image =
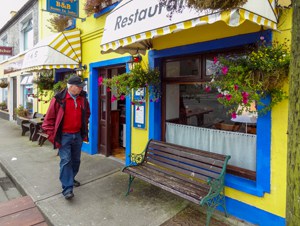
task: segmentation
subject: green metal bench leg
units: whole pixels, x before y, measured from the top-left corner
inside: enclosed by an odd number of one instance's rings
[[[129,175],[129,179],[128,188],[126,195],[127,196],[128,196],[130,192],[130,188],[133,181],[135,177],[131,175]]]

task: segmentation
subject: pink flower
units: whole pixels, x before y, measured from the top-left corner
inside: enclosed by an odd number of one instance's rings
[[[245,92],[242,92],[242,97],[244,98],[248,98],[249,97],[249,93]]]
[[[215,65],[218,61],[218,58],[216,57],[213,58],[213,62]]]
[[[106,90],[108,92],[110,92],[111,90],[108,86]]]
[[[263,40],[265,39],[264,36],[260,36],[260,40],[264,41]]]
[[[230,101],[232,97],[232,95],[228,94],[225,96],[228,101]]]
[[[248,103],[248,98],[243,98],[243,103],[246,104]]]
[[[238,88],[238,85],[235,84],[234,86],[234,90],[238,90],[239,86]]]
[[[236,112],[232,112],[231,116],[233,120],[234,119],[238,116],[237,115]]]
[[[205,92],[207,92],[207,93],[211,91],[211,88],[208,86],[205,87]]]
[[[132,101],[131,100],[131,105],[135,105],[136,104]]]
[[[217,98],[223,98],[225,96],[223,94],[219,93],[217,96]]]
[[[142,105],[143,103],[143,101],[140,101],[139,104]]]
[[[228,72],[228,68],[229,67],[225,66],[223,67],[222,68],[222,72],[225,76]]]
[[[103,81],[103,77],[101,75],[98,79],[98,84],[99,86],[102,85]]]
[[[114,94],[111,98],[111,101],[112,103],[117,100],[116,96]]]
[[[140,110],[139,105],[136,110]]]
[[[122,94],[120,97],[120,100],[124,100],[125,98],[124,94],[123,96]]]

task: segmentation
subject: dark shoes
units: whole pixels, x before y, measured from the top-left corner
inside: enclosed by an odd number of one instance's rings
[[[71,191],[69,192],[64,195],[65,199],[69,200],[73,198],[74,196],[73,192]]]
[[[74,179],[73,184],[74,187],[79,187],[81,185],[80,182]]]

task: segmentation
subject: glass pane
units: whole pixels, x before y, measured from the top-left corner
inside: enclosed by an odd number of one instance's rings
[[[166,121],[179,124],[216,129],[240,132],[247,132],[245,127],[249,127],[249,124],[238,123],[231,121],[231,116],[227,114],[226,108],[221,104],[217,101],[217,95],[219,94],[217,90],[213,90],[209,92],[204,92],[204,85],[192,84],[168,84],[166,87]],[[255,128],[255,123],[250,126]],[[251,133],[256,133],[254,128]],[[247,129],[249,133],[249,129],[247,128]]]
[[[193,58],[189,59],[184,59],[176,61],[167,62],[166,65],[166,77],[172,77],[191,76],[200,76],[200,70],[199,72],[200,65],[199,61],[200,62],[198,58]]]
[[[101,118],[102,120],[106,120],[106,101],[103,101],[102,99],[101,106]]]

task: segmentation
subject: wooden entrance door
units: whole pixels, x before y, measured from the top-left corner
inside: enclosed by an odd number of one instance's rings
[[[98,152],[106,156],[110,156],[112,152],[112,148],[118,146],[120,129],[119,124],[119,112],[116,108],[118,104],[115,102],[111,104],[111,92],[107,92],[107,87],[102,84],[99,88],[99,125],[98,148]],[[99,76],[102,76],[104,78],[110,78],[115,75],[119,75],[120,74],[125,73],[126,69],[125,66],[117,66],[119,67],[101,68],[99,71]]]

